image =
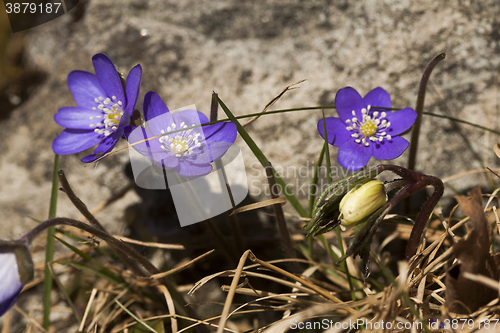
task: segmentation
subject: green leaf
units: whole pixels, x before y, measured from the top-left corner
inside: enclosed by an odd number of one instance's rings
[[[105,276],[107,280],[116,284],[120,284],[126,281],[121,278],[112,272],[112,271],[105,267],[99,262],[87,254],[75,247],[61,239],[57,237],[54,237],[57,239],[63,244],[75,253],[85,260],[89,261],[95,268],[91,268],[88,264],[84,264],[89,268],[97,272],[99,272],[100,276]]]
[[[80,270],[89,272],[112,283],[117,284],[123,283],[118,280],[114,279],[110,276],[109,275],[91,267],[84,263],[82,263],[74,261],[61,261],[63,262],[59,262],[59,264],[64,265],[69,265],[74,267],[75,268]]]

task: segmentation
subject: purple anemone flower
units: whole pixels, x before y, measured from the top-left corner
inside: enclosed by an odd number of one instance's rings
[[[20,280],[20,276],[18,270],[18,265],[16,259],[15,253],[0,253],[0,278],[2,282],[2,286],[0,289],[0,316],[1,316],[14,305],[23,287],[23,285]]]
[[[138,98],[142,72],[141,66],[137,65],[129,72],[124,89],[118,73],[112,61],[105,54],[95,54],[92,59],[96,75],[85,71],[72,71],[68,77],[68,86],[78,107],[62,107],[54,116],[56,123],[66,128],[59,136],[54,139],[52,147],[55,154],[66,155],[81,152],[99,144],[92,154],[82,158],[82,162],[93,162],[100,156],[112,150],[122,135],[125,127],[128,126]]]
[[[155,92],[149,91],[144,97],[143,110],[147,128],[130,126],[125,129],[125,135],[130,145],[149,138],[149,140],[133,145],[137,151],[165,169],[169,169],[186,178],[195,178],[209,174],[212,170],[212,162],[221,158],[235,141],[237,134],[235,123],[226,122],[203,126],[199,125],[209,122],[207,118],[202,112],[194,110],[184,110],[172,114],[159,96]],[[188,127],[198,126],[193,129]]]
[[[11,241],[0,241],[0,316],[4,314],[15,304],[25,284],[33,279],[34,273],[32,259],[27,247],[23,244],[15,244]]]
[[[390,95],[382,88],[378,87],[369,92],[364,98],[352,87],[346,87],[339,90],[336,95],[335,104],[339,118],[331,117],[325,118],[328,142],[339,148],[337,157],[339,165],[351,171],[359,170],[366,165],[372,156],[380,160],[390,160],[398,157],[409,147],[409,142],[405,139],[398,136],[410,128],[413,124],[417,116],[416,112],[411,108],[407,108],[394,112],[381,108],[391,108],[391,102]],[[324,138],[324,122],[322,118],[318,123],[319,134]]]

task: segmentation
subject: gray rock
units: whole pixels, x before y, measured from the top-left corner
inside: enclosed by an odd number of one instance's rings
[[[336,91],[349,84],[363,94],[378,86],[384,87],[392,96],[394,105],[402,108],[415,105],[420,77],[426,64],[440,52],[447,52],[447,57],[435,70],[431,78],[425,111],[442,114],[448,110],[452,116],[498,130],[497,70],[500,63],[500,2],[493,0],[479,2],[399,1],[269,1],[257,4],[250,1],[180,1],[102,0],[88,2],[80,21],[70,14],[29,31],[26,52],[31,65],[47,72],[47,79],[27,102],[18,107],[2,125],[0,151],[0,173],[3,177],[0,193],[0,231],[4,237],[17,237],[34,225],[29,216],[42,220],[47,217],[53,156],[50,143],[62,129],[51,118],[59,107],[75,105],[66,84],[67,73],[76,69],[93,71],[90,58],[97,52],[105,52],[123,73],[138,63],[142,64],[144,72],[141,96],[150,89],[158,92],[172,110],[192,103],[208,115],[211,92],[215,91],[236,115],[258,112],[287,85],[305,79],[299,89],[286,93],[273,108],[291,108],[333,104]],[[323,142],[315,129],[321,111],[303,111],[263,117],[247,128],[254,139],[274,165],[283,169],[283,175],[296,189],[309,181]],[[482,167],[447,120],[426,116],[423,122],[417,168],[425,173],[443,177]],[[84,154],[61,157],[61,164],[75,190],[90,208],[127,184],[122,169],[128,158],[127,153],[116,153],[97,165],[84,165],[78,161]],[[475,151],[491,168],[499,165],[491,150],[498,137],[465,125],[460,125]],[[130,192],[125,198],[97,216],[104,224],[115,232],[122,230],[123,209],[139,198]],[[244,143],[240,140],[246,162],[251,193],[258,194],[265,179],[264,173]],[[57,215],[76,217],[80,216],[61,193]],[[455,188],[463,189],[485,179],[481,176],[462,178],[452,183]],[[406,154],[393,162],[404,166],[408,160]],[[293,173],[299,166],[306,166],[301,177]],[[336,167],[336,148],[332,148],[332,164]],[[332,109],[326,109],[326,116],[336,115]]]

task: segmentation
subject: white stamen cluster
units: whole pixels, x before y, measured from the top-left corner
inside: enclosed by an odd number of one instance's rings
[[[386,119],[386,112],[381,112],[375,111],[370,116],[369,112],[371,107],[369,104],[367,107],[362,109],[362,120],[358,119],[354,110],[352,112],[353,118],[345,121],[347,125],[346,129],[355,132],[351,134],[351,137],[355,138],[355,143],[362,144],[367,147],[369,146],[370,142],[381,142],[385,139],[389,140],[393,137],[386,132],[391,123]]]
[[[193,154],[193,149],[202,146],[198,139],[201,133],[197,133],[191,134],[193,128],[185,131],[180,132],[170,135],[166,135],[159,138],[161,144],[161,148],[167,152],[172,151],[177,158]],[[175,123],[171,123],[173,124],[167,128],[167,131],[161,130],[161,134],[168,134],[169,132],[177,130],[177,127]],[[178,130],[183,129],[187,127],[183,121],[179,126]],[[192,126],[196,126],[193,123]]]
[[[122,101],[117,100],[117,96],[112,96],[112,98],[105,98],[100,96],[95,98],[94,101],[98,103],[97,107],[93,107],[92,110],[96,111],[98,110],[102,111],[102,115],[94,116],[89,117],[90,121],[97,117],[98,121],[99,122],[90,124],[90,128],[94,128],[94,132],[99,134],[103,134],[107,137],[117,130],[122,116],[124,114]]]

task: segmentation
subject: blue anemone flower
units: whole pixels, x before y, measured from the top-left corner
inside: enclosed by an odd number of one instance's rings
[[[195,110],[184,110],[172,114],[159,96],[155,92],[149,91],[144,97],[143,110],[147,128],[130,126],[125,129],[125,136],[130,144],[136,144],[132,147],[137,151],[165,169],[169,169],[186,178],[195,178],[209,174],[212,170],[212,162],[221,158],[235,141],[237,134],[236,125],[230,121],[203,126],[198,125],[207,123],[209,119],[202,113]],[[146,139],[150,140],[139,143],[137,143]],[[198,127],[187,129],[194,126]]]
[[[336,92],[335,105],[339,118],[331,117],[319,120],[317,127],[319,134],[324,138],[325,121],[328,140],[329,144],[339,147],[337,158],[339,165],[351,171],[359,170],[366,165],[372,156],[380,160],[390,160],[398,157],[409,147],[409,142],[398,135],[408,130],[416,120],[417,114],[411,107],[392,112],[386,108],[391,108],[391,99],[389,94],[381,87],[376,88],[369,92],[364,98],[352,87],[345,87]]]
[[[100,156],[112,150],[122,135],[125,127],[128,126],[138,98],[142,72],[141,66],[137,65],[129,72],[124,89],[118,73],[112,61],[105,54],[95,54],[92,59],[96,75],[85,71],[72,71],[68,77],[68,86],[78,107],[62,107],[54,116],[56,123],[66,128],[59,136],[54,139],[52,147],[55,154],[66,155],[81,152],[99,144],[92,154],[82,158],[82,162],[88,163],[94,161]]]
[[[31,256],[26,246],[22,244],[11,244],[14,242],[8,241],[0,241],[0,248],[0,317],[4,314],[15,304],[25,284],[33,279],[34,273]]]
[[[0,317],[9,309],[14,305],[24,285],[21,283],[15,254],[13,253],[0,253],[0,279],[2,282],[2,286],[0,289]]]

